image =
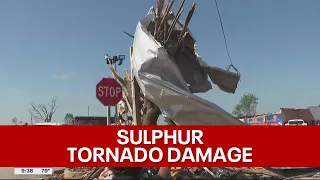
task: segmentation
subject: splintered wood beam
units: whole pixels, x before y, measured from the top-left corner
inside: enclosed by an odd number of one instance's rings
[[[130,47],[129,49],[130,63],[130,81],[133,81],[134,74],[133,73],[133,66],[132,61],[133,63],[132,59],[133,53],[133,47]]]
[[[155,16],[155,24],[154,35],[156,38],[158,31],[161,20],[162,10],[164,2],[163,0],[157,0],[157,4]]]
[[[133,77],[132,86],[132,94],[133,104],[132,113],[135,126],[136,125],[142,125],[141,117],[142,118],[140,111],[142,107],[142,102],[140,100],[140,89],[135,77]]]
[[[195,3],[193,3],[190,10],[188,14],[184,25],[179,37],[179,40],[177,41],[181,41],[183,36],[187,30],[189,24],[192,18],[195,8]]]
[[[177,22],[178,22],[181,15],[184,9],[183,8],[185,1],[186,0],[182,0],[184,1],[182,2],[177,14],[174,19],[173,22],[168,31],[168,35],[166,39],[165,38],[164,43],[165,45],[167,41],[168,41],[173,29],[174,29],[175,26]]]
[[[142,123],[141,119],[142,117],[140,111],[142,107],[142,103],[140,100],[140,88],[134,76],[133,67],[132,63],[131,65],[131,89],[132,107],[132,113],[134,124],[135,125],[141,125]],[[129,51],[130,53],[130,57],[132,57],[133,53],[133,47],[130,47]]]
[[[168,6],[167,4],[165,10],[161,19],[160,25],[162,25],[167,17],[175,1],[176,0],[172,0],[170,4]],[[158,28],[157,31],[158,33],[160,30],[160,28]],[[157,38],[157,36],[153,36],[156,38]]]

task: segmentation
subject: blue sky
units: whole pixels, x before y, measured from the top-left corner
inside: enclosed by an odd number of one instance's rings
[[[112,55],[123,54],[128,55],[128,50],[133,40],[121,32],[124,30],[133,34],[137,23],[146,13],[150,6],[154,5],[156,1],[146,0],[135,1],[123,0],[97,0],[93,1],[81,0],[60,0],[52,1],[30,0],[26,1],[8,0],[1,0],[0,6],[0,123],[10,123],[14,116],[23,121],[29,121],[30,117],[28,111],[31,101],[38,103],[48,103],[54,95],[58,98],[58,107],[54,120],[61,121],[66,113],[70,112],[76,115],[87,115],[87,106],[90,105],[90,115],[106,115],[106,110],[95,97],[95,85],[102,77],[111,76],[108,68],[104,61],[104,53]],[[228,1],[218,0],[231,55],[235,66],[241,71],[242,79],[235,94],[227,94],[214,87],[211,91],[201,96],[215,103],[230,112],[243,93],[255,93],[259,98],[258,112],[275,112],[281,107],[304,107],[320,104],[319,88],[320,89],[319,71],[320,63],[320,25],[319,21],[320,13],[320,1],[314,0],[281,0],[258,1],[254,0]],[[214,1],[196,1],[196,10],[190,25],[191,30],[197,40],[198,51],[205,60],[211,65],[225,68],[229,63],[225,49]],[[128,59],[119,70],[122,74],[124,68],[129,66]],[[189,10],[192,1],[187,1],[185,10]],[[174,11],[178,8],[176,4]]]

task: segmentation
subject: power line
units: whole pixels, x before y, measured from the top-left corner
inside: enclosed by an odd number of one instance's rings
[[[217,0],[215,0],[215,3],[217,11],[219,18],[220,24],[224,39],[225,45],[225,46],[229,60],[231,64],[230,65],[228,68],[228,70],[231,66],[232,67],[237,71],[235,67],[233,65],[233,61],[232,63],[231,57],[229,51],[227,42],[224,29],[221,16],[220,13],[218,5]]]

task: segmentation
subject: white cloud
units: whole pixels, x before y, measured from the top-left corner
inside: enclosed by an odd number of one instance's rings
[[[75,77],[76,73],[75,71],[72,71],[70,72],[61,73],[57,74],[53,74],[53,78],[60,80],[67,80],[72,78]]]

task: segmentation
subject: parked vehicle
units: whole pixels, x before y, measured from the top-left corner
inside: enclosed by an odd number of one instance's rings
[[[285,125],[300,125],[304,126],[308,125],[304,120],[300,119],[291,119],[293,120],[289,120]]]
[[[37,123],[34,125],[40,125],[53,126],[64,125],[60,123],[50,122],[44,122],[42,123]]]

